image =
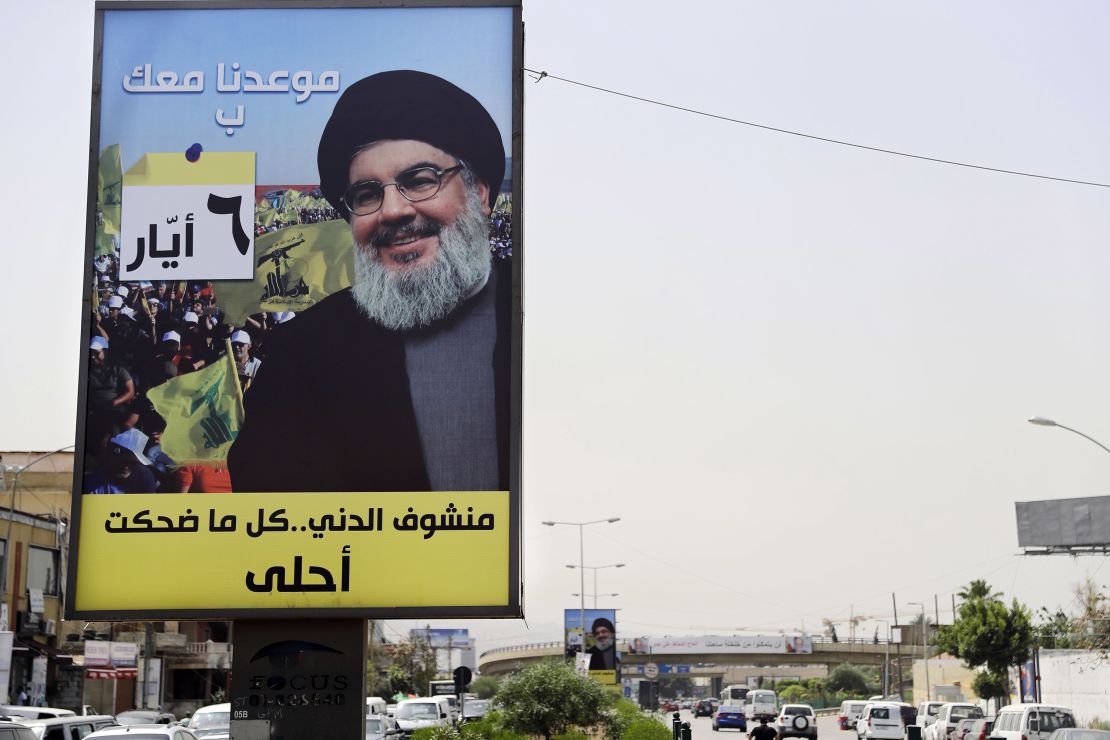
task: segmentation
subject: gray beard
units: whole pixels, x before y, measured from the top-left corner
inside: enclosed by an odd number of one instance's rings
[[[453,224],[441,226],[438,236],[439,244],[433,263],[426,267],[395,272],[383,266],[379,249],[369,244],[354,243],[355,282],[352,286],[352,294],[357,305],[365,316],[390,330],[410,330],[428,325],[447,316],[462,302],[479,289],[488,277],[492,256],[489,246],[489,221],[483,212],[476,191],[468,186],[465,209]]]

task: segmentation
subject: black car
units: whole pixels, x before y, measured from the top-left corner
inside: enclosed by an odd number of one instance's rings
[[[714,710],[712,702],[708,700],[700,700],[695,704],[693,711],[695,717],[708,716],[713,716]]]

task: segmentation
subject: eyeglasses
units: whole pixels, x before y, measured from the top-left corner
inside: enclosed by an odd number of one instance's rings
[[[444,177],[460,169],[464,166],[460,163],[448,168],[420,167],[405,171],[398,175],[394,182],[384,184],[374,180],[357,182],[350,185],[343,195],[343,202],[352,213],[358,215],[370,215],[380,210],[383,204],[385,188],[391,185],[395,186],[399,194],[410,202],[420,202],[434,197],[441,188]]]

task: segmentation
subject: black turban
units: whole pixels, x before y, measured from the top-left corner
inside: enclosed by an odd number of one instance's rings
[[[489,206],[493,207],[504,176],[505,154],[500,133],[490,114],[474,97],[448,81],[430,74],[409,70],[396,70],[376,74],[354,82],[339,98],[321,136],[318,153],[318,164],[322,194],[343,217],[349,220],[350,215],[341,198],[347,188],[351,159],[358,148],[372,142],[384,140],[413,140],[425,142],[466,161],[489,188]]]
[[[602,617],[599,617],[592,622],[591,633],[596,632],[597,628],[602,626],[607,628],[611,632],[615,634],[615,628],[612,622],[606,618]]]

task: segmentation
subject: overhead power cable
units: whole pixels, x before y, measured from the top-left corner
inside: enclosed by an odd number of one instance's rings
[[[1000,168],[927,156],[840,140],[748,121],[677,105],[556,76],[548,72],[522,68],[526,72],[532,74],[536,83],[544,79],[556,80],[600,92],[709,118],[828,143],[892,155],[949,165],[1019,176],[1097,187],[1110,188],[1110,184],[1047,175]]]

